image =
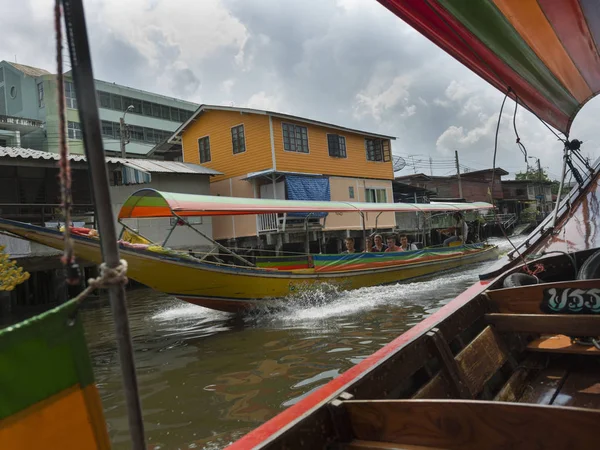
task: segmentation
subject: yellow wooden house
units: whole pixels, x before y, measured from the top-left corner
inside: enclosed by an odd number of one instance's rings
[[[256,198],[273,198],[295,200],[333,200],[357,202],[393,202],[392,182],[394,178],[391,143],[394,137],[371,133],[300,117],[270,111],[224,106],[202,105],[173,135],[169,142],[181,144],[184,162],[201,164],[224,174],[212,178],[210,188],[213,195]],[[357,214],[336,215],[331,213],[325,217],[280,217],[271,215],[213,218],[213,237],[218,240],[254,237],[264,234],[282,234],[286,240],[296,230],[310,230],[329,233],[362,235],[362,221]],[[367,216],[367,228],[391,229],[396,225],[393,212]]]

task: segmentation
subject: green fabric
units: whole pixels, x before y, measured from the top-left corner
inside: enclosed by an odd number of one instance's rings
[[[67,388],[78,384],[82,388],[94,382],[92,369],[81,321],[76,312],[78,305],[72,300],[63,305],[13,326],[0,330],[0,419],[10,416]]]
[[[510,67],[520,74],[533,86],[563,111],[570,115],[574,113],[578,107],[578,102],[551,72],[522,38],[491,0],[437,0],[444,8]]]

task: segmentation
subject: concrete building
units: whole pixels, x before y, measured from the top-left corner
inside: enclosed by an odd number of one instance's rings
[[[394,178],[391,156],[391,141],[396,138],[275,112],[243,108],[202,105],[191,118],[180,127],[169,142],[183,145],[183,161],[202,164],[224,174],[211,179],[211,194],[216,195],[255,198],[271,198],[295,200],[335,200],[355,202],[393,202],[392,182]],[[313,250],[319,251],[318,240],[321,244],[330,238],[341,238],[348,235],[362,237],[362,222],[359,214],[329,214],[324,217],[288,214],[284,215],[266,214],[257,216],[237,216],[214,218],[213,235],[216,240],[234,240],[235,245],[252,246],[265,244],[280,248],[285,244],[305,244],[307,229]],[[381,214],[371,213],[366,216],[366,227],[389,231],[395,227],[395,214],[390,212]]]
[[[127,157],[147,157],[157,145],[167,140],[180,125],[188,119],[197,108],[197,104],[152,93],[96,79],[96,87],[103,139],[105,151],[110,155],[120,156],[120,120],[129,106],[134,107],[126,113],[125,120],[128,127]],[[21,147],[53,152],[58,152],[58,106],[56,76],[45,70],[1,60],[0,65],[0,145]],[[69,71],[65,75],[65,101],[67,109],[67,123],[69,144],[71,153],[83,154],[83,145],[74,87]]]
[[[461,198],[458,179],[456,175],[448,176],[431,176],[420,173],[396,177],[396,181],[429,190],[435,192],[436,199],[448,199],[461,200],[469,202],[476,202],[481,201],[486,202],[490,202],[490,191],[492,187],[492,169],[477,170],[460,174],[461,180],[462,196]],[[509,174],[508,172],[500,168],[496,168],[494,175],[495,179],[493,189],[493,196],[494,200],[503,200],[502,182],[501,177]]]
[[[60,205],[60,187],[58,183],[58,154],[29,149],[0,147],[0,217],[44,226],[52,226],[62,220]],[[147,187],[170,192],[197,194],[209,194],[210,177],[222,175],[219,172],[199,165],[179,162],[137,159],[107,158],[113,212],[116,217],[124,201],[135,191]],[[73,212],[73,222],[78,222],[94,227],[94,208],[89,181],[86,158],[82,155],[71,155]],[[173,224],[171,218],[153,219],[127,219],[126,224],[154,242],[162,243]],[[201,249],[210,247],[209,242],[187,227],[177,227],[170,238],[168,246],[172,248]],[[192,225],[207,236],[212,237],[212,226],[211,217],[189,219]],[[28,244],[19,244],[22,249],[37,248]]]
[[[520,221],[534,221],[546,216],[553,208],[552,182],[548,181],[544,181],[540,182],[532,180],[506,180],[502,182],[503,196],[503,200],[499,207],[504,214],[509,213],[516,214]]]

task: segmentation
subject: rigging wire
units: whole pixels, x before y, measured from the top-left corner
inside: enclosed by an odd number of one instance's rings
[[[498,137],[501,120],[504,106],[507,99],[512,90],[509,86],[502,102],[498,118],[495,135],[493,159],[492,176],[490,192],[490,199],[493,206],[494,206],[493,190],[494,186],[495,179],[496,163],[496,159],[498,147]],[[492,210],[495,217],[496,223],[499,227],[505,237],[513,248],[515,253],[520,256],[523,262],[526,271],[529,271],[528,267],[524,258],[522,254],[518,252],[517,248],[511,240],[507,234],[502,224],[500,223],[498,215],[495,207]],[[516,114],[516,108],[515,111]]]
[[[526,165],[528,163],[527,158],[527,151],[524,145],[521,141],[519,134],[517,130],[516,122],[517,112],[519,102],[519,98],[517,94],[515,92],[515,107],[513,115],[513,128],[515,133],[517,146],[518,146],[522,153],[523,153]]]

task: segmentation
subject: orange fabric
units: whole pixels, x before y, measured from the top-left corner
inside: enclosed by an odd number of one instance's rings
[[[580,102],[584,102],[593,94],[591,90],[569,56],[540,7],[536,0],[493,0],[496,5],[508,19],[512,25],[549,69],[553,72],[565,87]]]
[[[91,384],[82,390],[79,385],[71,387],[16,414],[0,421],[0,448],[14,450],[51,449],[72,450],[110,450],[110,444],[103,416],[99,395],[95,385]]]

